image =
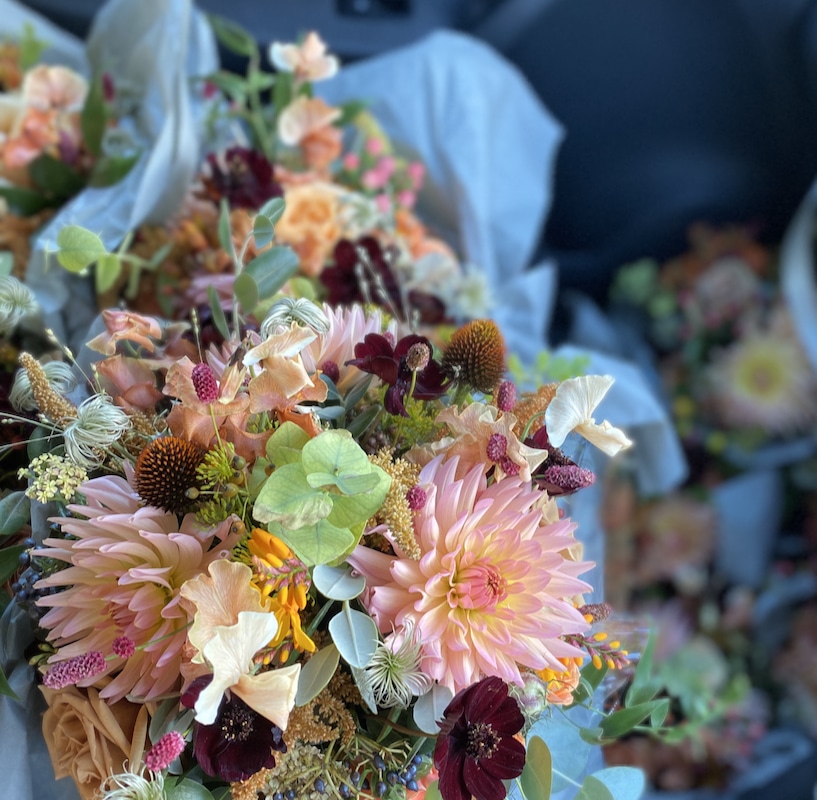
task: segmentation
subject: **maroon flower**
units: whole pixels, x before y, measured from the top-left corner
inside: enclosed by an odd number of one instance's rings
[[[332,266],[321,271],[320,279],[328,291],[327,303],[334,307],[371,302],[390,310],[395,309],[402,313],[404,309],[399,285],[389,265],[389,254],[374,237],[365,236],[355,242],[345,239],[340,240],[334,250]],[[441,324],[445,319],[446,307],[438,298],[423,292],[411,290],[408,295],[408,306],[419,315],[420,321],[427,325]],[[362,248],[367,263],[362,263],[358,248]],[[361,282],[365,282],[366,292],[362,290]]]
[[[439,363],[431,358],[422,370],[412,372],[407,363],[407,357],[412,346],[418,343],[425,344],[432,351],[431,343],[424,337],[413,334],[404,337],[398,341],[394,348],[385,336],[378,334],[367,334],[362,342],[355,345],[354,351],[356,358],[345,363],[355,366],[363,372],[374,374],[389,386],[385,398],[384,406],[389,413],[408,416],[404,405],[404,401],[412,386],[413,376],[417,375],[412,396],[420,400],[430,400],[441,396],[446,390],[448,385]]]
[[[196,761],[206,774],[231,782],[244,781],[262,769],[269,769],[275,766],[274,751],[285,753],[287,749],[280,728],[257,713],[233,693],[223,698],[214,723],[210,725],[194,724],[193,748]],[[213,676],[205,676],[195,680],[181,698],[182,704],[188,708],[193,708],[201,691],[211,682]]]
[[[270,198],[283,196],[283,189],[274,179],[273,167],[261,152],[238,146],[229,147],[223,154],[208,154],[207,161],[210,173],[202,179],[211,198],[217,202],[222,198],[226,198],[231,207],[257,210]]]
[[[439,790],[444,800],[501,800],[506,797],[506,789],[502,781],[518,777],[524,768],[526,751],[523,744],[514,737],[524,726],[524,718],[515,699],[508,696],[508,687],[500,678],[493,676],[484,679],[457,694],[446,709],[434,753],[434,764],[439,773]]]

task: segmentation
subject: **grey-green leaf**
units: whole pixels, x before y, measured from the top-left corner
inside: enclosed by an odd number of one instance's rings
[[[18,532],[30,519],[30,500],[23,491],[15,491],[0,500],[0,536],[5,537]]]
[[[370,616],[350,608],[348,602],[344,602],[342,611],[333,617],[329,622],[329,632],[342,657],[352,666],[362,669],[367,665],[376,650],[378,639],[378,633],[376,625]]]
[[[303,665],[299,677],[295,701],[296,707],[305,705],[315,698],[328,684],[335,673],[339,662],[340,654],[335,644],[330,644],[317,652]]]

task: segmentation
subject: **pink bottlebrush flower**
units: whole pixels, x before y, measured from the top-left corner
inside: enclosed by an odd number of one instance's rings
[[[130,483],[114,475],[89,480],[79,488],[88,500],[86,505],[74,504],[67,507],[73,516],[53,519],[71,539],[47,538],[39,554],[70,565],[38,582],[38,588],[57,587],[64,590],[41,597],[38,604],[49,609],[40,621],[49,641],[58,648],[57,660],[69,659],[95,651],[102,653],[114,652],[114,641],[124,635],[140,648],[125,661],[117,659],[105,663],[103,672],[80,679],[78,686],[92,685],[103,675],[116,675],[100,693],[104,699],[114,702],[128,695],[149,700],[179,688],[182,654],[190,618],[179,602],[179,590],[184,582],[204,572],[212,561],[226,557],[240,536],[233,517],[213,528],[199,525],[193,513],[186,516],[180,526],[176,515],[151,507],[142,507]]]
[[[122,636],[115,638],[112,644],[112,651],[118,656],[122,658],[128,658],[134,654],[135,650],[135,643],[128,636]]]
[[[399,192],[397,195],[397,202],[399,206],[409,209],[413,208],[416,202],[416,196],[415,192],[405,190]]]
[[[384,214],[389,214],[392,210],[392,201],[389,195],[384,193],[385,194],[379,194],[375,196],[374,201],[375,205],[380,212]]]
[[[377,138],[373,137],[367,140],[365,144],[365,149],[368,154],[375,156],[380,155],[383,151],[383,141]]]
[[[104,672],[106,663],[103,654],[98,651],[90,651],[90,652],[56,663],[45,673],[43,680],[45,686],[52,689],[60,689],[77,684],[81,681],[95,677]]]
[[[356,171],[360,166],[360,156],[356,153],[348,153],[343,156],[342,163],[343,168],[351,172]]]
[[[173,761],[185,750],[185,741],[183,736],[177,731],[170,731],[161,737],[151,749],[145,754],[144,761],[146,767],[153,772],[160,772],[168,768]]]
[[[422,162],[416,161],[408,164],[406,170],[412,182],[413,188],[418,191],[422,186],[425,176],[425,167]]]
[[[516,386],[510,381],[507,380],[500,383],[494,398],[495,403],[498,409],[503,412],[511,412],[515,408],[517,397]]]
[[[386,181],[393,175],[396,165],[395,159],[391,156],[383,156],[378,163],[376,168],[378,172],[384,177]]]
[[[423,648],[422,669],[430,676],[456,693],[488,675],[521,685],[520,667],[531,669],[565,669],[559,659],[583,655],[560,637],[586,630],[589,625],[572,603],[573,597],[591,588],[577,576],[592,566],[589,562],[569,561],[564,554],[576,544],[570,519],[548,524],[543,520],[541,505],[542,493],[516,478],[509,477],[488,487],[482,466],[477,465],[457,480],[458,459],[436,458],[421,471],[418,484],[428,494],[425,506],[414,514],[415,535],[422,554],[419,560],[390,555],[359,545],[347,560],[366,577],[368,587],[362,599],[382,632],[400,631],[405,625],[414,625]]]
[[[361,178],[361,183],[365,189],[375,190],[382,188],[388,181],[388,175],[381,173],[381,171],[375,168],[364,172]]]

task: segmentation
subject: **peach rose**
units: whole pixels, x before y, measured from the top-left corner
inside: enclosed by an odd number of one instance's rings
[[[134,767],[140,763],[145,749],[149,717],[148,706],[131,703],[125,699],[110,705],[99,698],[99,690],[95,688],[79,689],[75,685],[58,690],[40,687],[48,705],[43,720],[43,733],[53,766],[56,778],[72,777],[83,800],[94,800],[101,784],[110,774],[123,772],[125,762]]]
[[[294,186],[288,189],[285,194],[286,210],[276,226],[276,238],[279,242],[291,245],[301,259],[301,271],[309,277],[315,277],[320,273],[341,234],[339,218],[339,202],[337,192],[325,184],[317,183],[308,185]]]

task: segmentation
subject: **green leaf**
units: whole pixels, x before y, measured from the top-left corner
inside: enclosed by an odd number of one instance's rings
[[[443,717],[445,709],[452,700],[454,695],[452,691],[446,687],[439,684],[434,684],[431,690],[417,699],[413,711],[413,720],[421,731],[430,735],[437,735],[440,730],[438,723]]]
[[[426,800],[443,800],[442,796],[439,789],[438,782],[439,781],[435,781],[427,787],[424,796]]]
[[[603,730],[599,727],[581,727],[579,733],[583,741],[593,745],[598,745],[604,742]]]
[[[9,697],[18,702],[22,702],[19,697],[10,686],[2,668],[0,668],[0,696],[4,696]]]
[[[84,188],[84,181],[76,171],[66,163],[47,154],[42,154],[30,162],[28,169],[33,184],[45,194],[61,200],[65,200],[75,195]]]
[[[335,525],[351,529],[363,523],[376,513],[382,505],[388,492],[391,482],[390,476],[378,467],[372,465],[373,471],[378,477],[378,484],[367,493],[349,496],[339,495],[334,495],[332,512],[327,519]]]
[[[71,273],[80,273],[109,252],[99,236],[84,228],[74,225],[69,225],[61,229],[57,237],[58,250],[56,254],[59,263]]]
[[[280,197],[274,197],[267,201],[261,208],[258,213],[269,220],[273,225],[277,223],[284,213],[286,206],[284,199]]]
[[[373,404],[351,421],[346,428],[353,437],[357,440],[364,433],[375,420],[382,410],[381,406],[377,404]],[[349,408],[347,403],[347,409]]]
[[[277,467],[287,464],[301,462],[301,453],[305,444],[310,440],[310,436],[301,428],[293,422],[287,421],[277,429],[267,442],[266,449],[266,454],[269,460]]]
[[[314,473],[325,473],[335,476],[349,477],[370,474],[373,466],[365,452],[346,431],[326,431],[307,442],[302,451],[302,459],[304,470],[307,474]]]
[[[627,766],[617,766],[603,769],[592,773],[592,777],[602,782],[608,789],[615,800],[639,800],[645,789],[645,774],[641,769]]]
[[[344,102],[340,107],[341,113],[340,118],[333,123],[338,127],[344,127],[352,123],[357,116],[368,108],[365,102],[355,100]]]
[[[244,272],[252,276],[258,286],[259,297],[265,299],[271,297],[283,287],[286,283],[297,271],[299,264],[298,256],[291,248],[283,246],[275,246],[259,254],[246,265]]]
[[[553,771],[551,791],[557,794],[572,785],[563,776],[574,776],[584,774],[591,751],[591,745],[583,740],[575,724],[562,713],[555,713],[551,716],[545,715],[535,722],[528,737],[538,736],[547,744],[552,759]]]
[[[103,138],[107,126],[108,114],[105,102],[101,75],[96,75],[89,85],[87,97],[82,111],[80,120],[84,143],[89,152],[95,156],[101,155]]]
[[[661,700],[655,700],[620,709],[605,717],[600,723],[605,738],[617,738],[632,730],[636,726],[655,713],[660,714],[664,706],[668,706],[669,700],[665,698]]]
[[[230,335],[229,326],[216,290],[213,285],[209,285],[207,289],[208,298],[213,318],[213,322],[219,332],[226,340],[230,340]]]
[[[522,791],[527,800],[549,800],[551,792],[552,776],[552,760],[550,751],[545,742],[539,736],[533,736],[528,740],[526,758],[524,768],[519,780]]]
[[[42,193],[29,189],[17,187],[0,187],[0,197],[5,199],[10,211],[15,214],[22,217],[32,216],[52,204]]]
[[[313,569],[312,579],[314,586],[324,597],[335,600],[342,601],[355,599],[364,591],[366,584],[364,576],[356,572],[348,565],[333,566],[319,565]]]
[[[92,187],[102,188],[115,185],[125,178],[135,164],[139,161],[141,154],[137,153],[129,156],[110,156],[104,155],[98,159],[94,165],[87,184]]]
[[[52,450],[52,442],[62,435],[60,433],[56,433],[50,429],[42,426],[37,426],[33,431],[29,438],[26,450],[29,461]]]
[[[221,247],[231,258],[234,257],[234,250],[232,241],[232,237],[230,215],[230,209],[228,201],[223,197],[220,202],[220,212],[217,227],[217,231],[219,242]]]
[[[95,272],[96,291],[100,294],[112,288],[120,274],[122,266],[118,255],[114,253],[105,253],[97,262]]]
[[[37,38],[35,27],[29,21],[23,24],[23,31],[18,43],[19,49],[19,63],[20,69],[24,72],[28,71],[38,63],[41,55],[47,46],[46,42]]]
[[[342,611],[330,619],[328,626],[329,631],[335,645],[344,659],[352,666],[362,669],[368,664],[375,652],[379,638],[376,624],[369,615],[350,608],[348,602],[344,602]]]
[[[275,522],[292,531],[314,525],[328,517],[332,510],[332,498],[327,494],[310,486],[301,464],[291,463],[276,468],[261,489],[253,508],[253,517],[263,523]]]
[[[200,783],[183,777],[177,784],[165,784],[165,796],[166,800],[213,800],[213,796],[209,790]]]
[[[330,644],[318,651],[304,664],[300,672],[295,700],[295,706],[301,706],[305,705],[315,698],[327,685],[336,672],[340,656],[338,649],[334,644]]]
[[[208,20],[218,41],[227,49],[239,55],[251,58],[258,56],[258,47],[255,37],[240,25],[224,17],[213,14],[208,14]]]
[[[214,85],[222,92],[232,99],[242,102],[248,93],[247,81],[241,76],[225,71],[220,71],[206,76],[206,81]]]
[[[275,83],[273,89],[273,103],[276,113],[280,113],[290,103],[293,98],[293,78],[291,73],[285,72],[277,72],[275,79]]]
[[[359,537],[348,528],[338,527],[325,518],[313,525],[295,529],[286,528],[275,522],[269,523],[270,532],[282,539],[307,566],[336,563],[350,552],[357,543]]]
[[[582,668],[580,675],[580,682],[574,695],[574,699],[572,705],[580,705],[589,702],[592,698],[596,690],[608,672],[608,666],[603,661],[600,668],[595,667],[591,661]]]
[[[17,533],[24,525],[30,521],[30,500],[22,490],[13,492],[0,500],[0,536],[5,537]]]
[[[19,560],[20,555],[27,549],[24,546],[20,545],[4,548],[0,552],[0,583],[4,583],[7,580],[16,572],[20,565]]]
[[[0,276],[6,277],[10,276],[13,270],[14,262],[14,257],[12,253],[8,251],[2,251],[0,254]]]
[[[238,275],[234,281],[233,290],[236,301],[247,314],[251,314],[257,306],[259,301],[259,293],[258,286],[252,276],[245,271]]]
[[[274,226],[271,220],[260,212],[256,216],[253,222],[253,235],[256,247],[262,249],[271,243],[274,237]]]
[[[617,800],[604,783],[592,775],[587,775],[583,781],[580,792],[576,795],[575,800]]]

